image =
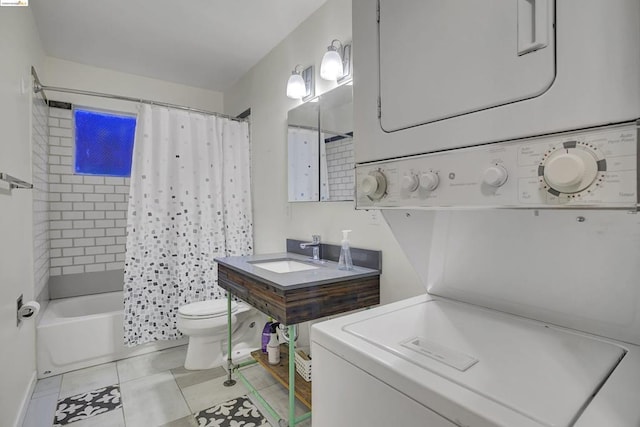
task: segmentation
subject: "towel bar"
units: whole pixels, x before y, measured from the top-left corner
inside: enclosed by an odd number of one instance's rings
[[[5,173],[0,172],[0,179],[9,183],[10,189],[32,189],[33,185],[27,182],[23,181]]]

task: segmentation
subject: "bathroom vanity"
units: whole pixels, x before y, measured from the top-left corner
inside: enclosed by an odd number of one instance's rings
[[[338,263],[324,260],[318,263],[311,261],[306,256],[290,253],[221,258],[217,259],[219,286],[235,295],[283,324],[290,325],[379,304],[379,271],[356,266],[350,271],[338,270]],[[301,270],[277,272],[271,269],[291,268]]]
[[[291,252],[275,254],[215,258],[218,265],[218,285],[228,291],[229,308],[233,294],[288,327],[288,336],[294,336],[294,325],[303,322],[380,304],[380,270],[355,265],[352,271],[339,270],[337,262],[329,260],[311,260],[308,256]],[[285,362],[280,369],[268,367],[261,358],[261,351],[254,352],[254,357],[281,383],[289,388],[289,404],[288,425],[292,426],[309,418],[311,413],[295,418],[294,408],[296,393],[302,402],[310,408],[310,383],[303,384],[302,390],[295,390],[295,341],[290,339],[288,348],[284,348],[283,355],[288,357],[288,367]],[[237,375],[272,415],[279,417],[259,395],[237,369],[247,364],[233,365],[230,348],[228,352],[229,384],[235,383],[231,380],[231,371],[236,371]],[[380,265],[380,251],[363,251],[352,248],[356,265],[359,253],[364,265]],[[327,256],[331,259],[332,250],[326,250]]]

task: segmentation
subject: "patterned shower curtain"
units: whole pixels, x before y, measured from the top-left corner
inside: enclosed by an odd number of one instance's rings
[[[157,340],[177,339],[182,336],[175,326],[179,306],[192,302],[225,297],[225,293],[217,284],[217,270],[213,259],[218,256],[249,255],[253,249],[252,214],[250,192],[250,152],[248,123],[156,106],[141,105],[138,116],[134,148],[128,214],[124,293],[125,320],[124,325],[125,344],[131,346]]]

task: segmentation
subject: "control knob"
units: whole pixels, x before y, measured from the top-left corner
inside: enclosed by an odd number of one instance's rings
[[[427,191],[433,191],[438,187],[439,183],[439,177],[436,173],[432,172],[427,172],[420,175],[420,187]]]
[[[549,156],[544,163],[544,179],[548,186],[562,193],[576,193],[585,189],[591,185],[596,178],[598,171],[598,164],[596,159],[593,154],[583,149],[574,148],[572,149],[558,150]]]
[[[382,172],[378,171],[373,171],[368,174],[361,179],[358,186],[361,193],[373,200],[377,200],[381,199],[384,195],[386,191],[387,187],[387,181],[385,176]]]
[[[417,176],[413,174],[408,174],[410,175],[405,175],[402,180],[402,189],[405,191],[412,192],[416,190],[420,184],[420,180]]]
[[[508,177],[508,173],[506,169],[501,165],[493,165],[485,170],[484,175],[483,181],[488,185],[495,187],[499,187],[503,185],[507,181]]]

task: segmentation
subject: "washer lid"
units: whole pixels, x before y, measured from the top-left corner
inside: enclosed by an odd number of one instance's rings
[[[626,352],[618,346],[546,325],[542,323],[460,303],[433,299],[343,326],[343,330],[411,363],[413,367],[399,368],[398,376],[419,377],[419,370],[427,370],[475,394],[478,402],[489,401],[528,418],[538,424],[548,426],[570,426],[617,365]],[[403,366],[386,357],[388,366]],[[421,384],[426,388],[430,388],[430,384]]]
[[[219,299],[217,300],[209,300],[192,303],[179,307],[178,313],[184,316],[195,317],[214,317],[226,314],[227,308],[227,299]],[[237,310],[237,302],[232,301],[231,311],[234,312]]]

